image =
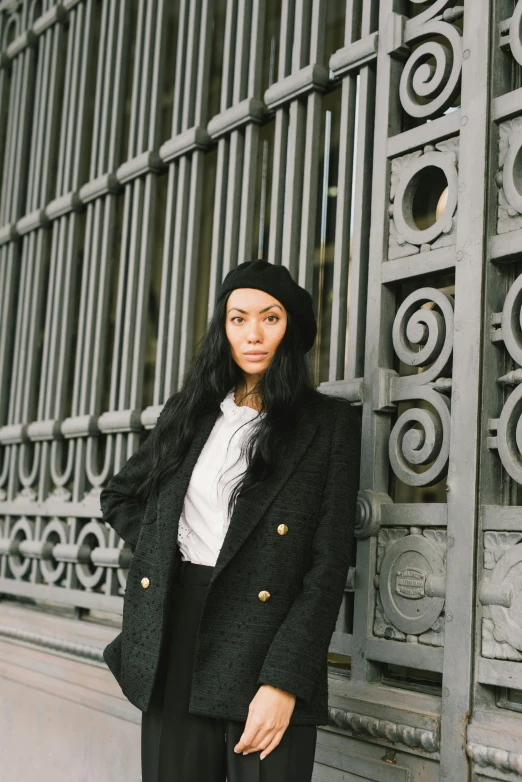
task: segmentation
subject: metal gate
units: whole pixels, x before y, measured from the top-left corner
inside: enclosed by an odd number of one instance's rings
[[[120,612],[130,553],[100,519],[99,490],[132,453],[181,379],[213,308],[218,284],[236,262],[258,256],[283,264],[312,292],[320,333],[311,357],[317,385],[359,402],[363,409],[363,453],[357,524],[358,547],[330,649],[330,725],[318,734],[315,778],[324,782],[518,779],[522,777],[522,141],[522,0],[345,0],[0,0],[0,591],[7,598],[70,607],[78,618]],[[4,622],[0,636],[14,643],[48,644],[37,632],[31,639]],[[86,652],[62,637],[56,647],[84,660]]]

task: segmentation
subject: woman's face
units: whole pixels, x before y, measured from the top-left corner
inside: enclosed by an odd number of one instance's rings
[[[286,330],[287,320],[286,310],[283,304],[271,295],[255,288],[239,288],[232,291],[227,302],[226,333],[234,359],[243,372],[252,375],[262,374],[268,367]]]

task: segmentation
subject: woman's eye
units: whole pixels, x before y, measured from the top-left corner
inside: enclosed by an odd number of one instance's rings
[[[242,321],[244,319],[240,316],[235,316],[232,318],[232,322]],[[279,318],[275,315],[268,315],[267,318],[273,318],[277,322]]]

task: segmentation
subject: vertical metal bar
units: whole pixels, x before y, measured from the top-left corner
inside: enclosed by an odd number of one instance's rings
[[[185,61],[185,70],[184,74],[185,80],[183,94],[184,96],[182,118],[182,129],[184,130],[192,126],[193,122],[196,93],[193,87],[197,80],[198,52],[198,46],[193,46],[189,48],[188,55]],[[188,21],[188,41],[197,42],[197,28],[201,22],[200,17],[200,1],[193,1],[190,5],[190,11]]]
[[[170,329],[175,337],[176,348],[170,341],[168,349],[169,354],[177,354],[177,375],[174,379],[178,386],[192,357],[194,338],[194,318],[197,288],[200,232],[198,226],[200,221],[204,166],[204,155],[200,150],[196,150],[176,162],[177,181],[176,233],[174,239],[174,264],[171,309],[176,308],[175,301],[179,309]],[[195,121],[196,127],[206,116],[204,87],[208,82],[210,59],[208,42],[210,35],[210,20],[204,13],[210,13],[214,4],[192,4],[188,24],[188,49],[193,55],[186,61],[182,118],[182,128],[187,130]],[[201,72],[198,76],[198,67]]]
[[[326,241],[328,205],[328,194],[330,166],[331,124],[331,111],[327,111],[325,119],[325,129],[323,151],[323,170],[321,200],[320,237],[319,254],[319,269],[317,289],[317,316],[318,332],[316,342],[317,348],[315,356],[315,377],[319,377],[319,368],[321,348],[321,325],[323,318],[322,308],[324,293],[324,276],[326,257]]]
[[[283,232],[285,205],[286,157],[288,139],[289,113],[286,106],[277,110],[275,120],[273,162],[272,166],[273,172],[270,219],[270,229],[267,258],[272,264],[282,264],[283,242]]]
[[[56,151],[57,126],[59,117],[58,102],[58,92],[59,72],[61,64],[61,45],[64,34],[63,25],[56,24],[47,32],[52,39],[51,59],[49,66],[49,89],[46,104],[46,118],[44,132],[44,140],[42,150],[42,168],[40,176],[40,183],[39,205],[45,205],[51,196],[51,178],[55,167]]]
[[[0,374],[0,420],[9,423],[13,422],[9,419],[10,397],[8,395],[9,385],[14,379],[16,371],[16,353],[12,348],[12,340],[13,328],[17,333],[19,295],[17,295],[22,287],[19,283],[20,273],[20,265],[18,257],[18,244],[10,243],[0,247],[0,365],[1,369]]]
[[[74,113],[75,92],[72,83],[75,79],[79,68],[80,49],[79,44],[79,33],[82,25],[78,23],[77,9],[73,9],[70,16],[67,52],[65,62],[65,78],[63,92],[63,104],[65,108],[61,115],[60,143],[58,151],[58,158],[56,184],[56,196],[67,191],[67,185],[65,179],[65,170],[66,162],[70,157],[70,149],[72,142],[70,129],[70,114]]]
[[[75,192],[82,182],[84,174],[87,170],[85,148],[87,143],[90,129],[86,124],[88,95],[94,80],[93,76],[94,66],[94,52],[95,46],[93,29],[95,12],[94,0],[86,0],[81,8],[82,14],[78,8],[78,22],[83,26],[83,47],[79,69],[78,90],[78,105],[76,122],[77,130],[75,137],[72,158],[70,162],[72,169],[69,176],[68,187]]]
[[[151,98],[151,64],[153,60],[153,54],[150,50],[154,48],[155,40],[152,35],[154,28],[153,16],[158,13],[156,0],[148,0],[143,10],[144,22],[144,29],[143,52],[140,64],[141,68],[138,93],[139,99],[137,122],[137,131],[136,154],[146,151],[149,134],[147,124],[155,127],[155,117],[150,114]]]
[[[141,69],[143,64],[142,55],[142,50],[144,45],[145,23],[144,19],[145,11],[144,0],[139,0],[136,37],[135,41],[133,71],[130,120],[129,125],[129,138],[128,143],[127,158],[131,159],[139,153],[138,125],[140,88],[140,81]]]
[[[223,271],[223,260],[222,249],[224,241],[225,229],[226,197],[226,172],[228,167],[229,147],[229,139],[222,136],[218,141],[216,178],[212,234],[211,266],[210,273],[208,309],[208,318],[212,316],[215,306],[218,288],[224,276]]]
[[[8,118],[4,159],[4,166],[2,186],[0,206],[0,218],[2,224],[9,222],[12,218],[12,189],[14,182],[13,170],[15,157],[13,149],[15,148],[18,125],[16,121],[17,113],[17,108],[21,102],[20,90],[18,85],[20,77],[20,71],[22,64],[19,58],[12,63],[12,70],[10,96],[8,111]]]
[[[287,141],[287,158],[285,188],[285,217],[283,226],[282,255],[281,263],[288,268],[291,274],[297,278],[299,271],[299,246],[301,203],[301,192],[303,177],[303,165],[306,119],[305,107],[299,98],[291,102],[288,112],[289,116],[289,123]]]
[[[391,89],[397,86],[399,64],[391,59],[387,50],[385,34],[379,36],[377,59],[377,76],[371,210],[373,218],[370,238],[364,376],[365,387],[371,388],[379,369],[393,366],[393,347],[388,333],[396,308],[394,291],[381,283],[381,267],[386,258],[389,174],[387,151],[388,133],[396,132],[396,119],[390,115]],[[373,579],[376,572],[376,539],[372,537],[357,542],[357,558],[358,588],[355,593],[351,673],[353,682],[363,682],[379,674],[374,665],[365,658],[366,639],[372,635],[375,593]],[[362,428],[364,434],[361,451],[360,488],[387,493],[389,480],[389,465],[387,447],[390,429],[389,417],[374,414],[371,394],[363,401]],[[379,7],[379,32],[386,30],[394,5],[393,0],[381,0]]]
[[[332,319],[329,364],[329,381],[343,380],[346,342],[348,286],[348,272],[350,256],[351,232],[352,191],[355,131],[354,127],[357,86],[357,76],[349,72],[343,78],[341,89],[341,107],[336,211],[334,256],[333,265],[333,288],[335,292],[332,303]],[[352,43],[360,14],[360,3],[353,0],[348,0],[346,7],[344,45],[348,46]],[[347,352],[351,361],[351,349]],[[364,333],[363,323],[360,330]],[[363,365],[360,369],[362,375]]]
[[[61,218],[63,233],[63,245],[61,251],[64,259],[62,269],[63,280],[58,296],[63,302],[62,318],[56,337],[56,352],[54,390],[50,402],[50,417],[61,417],[66,410],[65,405],[65,396],[68,391],[67,384],[68,372],[68,365],[72,358],[72,340],[73,328],[77,315],[74,309],[77,268],[77,254],[79,235],[79,216],[73,213],[69,216],[65,216]]]
[[[52,378],[52,368],[53,360],[52,353],[55,346],[55,342],[58,319],[60,317],[61,299],[57,294],[61,279],[59,267],[59,248],[62,238],[62,231],[61,220],[53,225],[51,235],[50,268],[46,293],[47,300],[45,311],[45,318],[43,326],[43,345],[42,358],[39,382],[39,396],[37,402],[37,417],[39,421],[50,416],[50,412],[47,403],[52,396],[53,387]]]
[[[38,71],[39,79],[37,83],[36,122],[33,130],[34,146],[31,151],[31,162],[32,176],[30,176],[30,186],[28,192],[28,201],[27,212],[31,212],[39,207],[40,197],[40,184],[38,176],[41,170],[43,149],[45,134],[45,117],[49,75],[49,67],[51,55],[51,41],[48,29],[39,41]]]
[[[191,175],[191,187],[189,195],[188,226],[187,232],[189,239],[184,284],[182,334],[184,338],[181,344],[180,367],[180,379],[182,379],[187,367],[192,360],[194,345],[194,333],[193,316],[197,293],[197,263],[199,247],[199,227],[201,216],[202,193],[203,185],[203,152],[197,150],[192,154]]]
[[[336,214],[336,227],[333,272],[333,289],[335,293],[332,303],[332,322],[329,363],[329,381],[343,379],[346,342],[348,286],[348,271],[350,259],[353,157],[355,134],[354,130],[356,91],[356,78],[350,74],[343,78],[341,90],[341,109]],[[348,353],[351,361],[351,352],[349,348]]]
[[[208,108],[208,91],[210,67],[210,63],[211,59],[209,54],[211,45],[214,8],[214,0],[203,0],[200,17],[200,40],[199,51],[196,75],[197,79],[196,98],[194,112],[194,125],[197,127],[202,126],[207,122]]]
[[[306,126],[307,122],[305,105],[302,99],[298,98],[291,102],[289,109],[289,124],[287,142],[287,153],[285,191],[285,217],[283,227],[282,254],[282,262],[296,278],[299,278],[299,271],[301,216],[303,201],[302,188],[303,184]],[[312,0],[305,0],[296,6],[294,21],[294,32],[292,62],[292,73],[296,72],[307,64],[310,50],[310,38],[311,32],[309,24],[312,7]]]
[[[209,318],[214,309],[217,290],[228,269],[223,267],[223,261],[226,251],[224,246],[226,233],[225,228],[228,213],[227,202],[227,176],[230,154],[230,140],[226,137],[221,137],[218,142],[218,152],[213,224],[209,294]],[[233,93],[233,73],[234,69],[233,48],[233,38],[236,26],[237,0],[227,0],[225,23],[224,52],[221,91],[220,112],[225,111],[231,104]]]
[[[469,0],[464,1],[463,49],[469,53],[462,61],[461,115],[459,153],[459,190],[456,244],[455,293],[455,325],[452,392],[452,423],[450,435],[450,469],[447,482],[448,538],[455,542],[447,548],[445,649],[443,668],[443,702],[441,726],[441,774],[463,779],[470,778],[466,754],[466,726],[469,718],[473,661],[474,561],[478,512],[477,499],[478,431],[480,416],[480,370],[484,255],[487,249],[484,237],[487,225],[485,182],[489,181],[488,146],[490,98],[489,87],[491,8],[489,4],[478,5]]]
[[[95,374],[92,359],[94,348],[94,337],[96,333],[96,303],[99,292],[98,285],[98,266],[101,257],[100,234],[103,229],[102,213],[103,204],[98,198],[93,205],[93,212],[90,242],[86,249],[86,265],[88,272],[86,286],[81,292],[86,301],[84,340],[82,355],[81,380],[79,396],[79,408],[82,413],[91,410],[90,404],[94,396],[94,388],[90,385],[95,382],[92,378]],[[115,349],[116,347],[117,332],[115,328]],[[113,390],[113,385],[111,381],[111,394]]]
[[[187,268],[186,250],[187,246],[186,226],[188,205],[190,178],[190,161],[183,155],[177,162],[177,190],[175,208],[175,229],[173,247],[173,261],[175,290],[173,292],[173,301],[177,301],[176,322],[177,329],[175,335],[177,345],[176,349],[178,361],[175,381],[179,386],[179,381],[183,358],[183,347],[187,334],[186,321],[183,317],[184,308],[183,295],[185,288],[185,276]]]
[[[172,129],[172,137],[176,136],[181,132],[182,126],[184,87],[183,79],[185,56],[185,48],[187,36],[187,29],[189,14],[188,0],[180,0],[176,56],[175,80],[174,87]]]
[[[373,65],[364,66],[359,73],[357,96],[356,165],[353,187],[357,197],[353,206],[353,221],[351,241],[351,262],[349,286],[348,336],[344,376],[350,379],[363,376],[368,270],[368,253],[371,213],[367,206],[371,199],[371,176],[373,147],[375,100],[375,70]],[[364,0],[362,9],[361,36],[367,36],[371,32],[373,0]]]
[[[258,237],[258,257],[262,258],[264,254],[264,240],[265,230],[266,208],[267,187],[268,171],[268,143],[265,139],[263,143],[262,169],[261,178],[260,209]]]
[[[257,179],[259,136],[259,125],[250,122],[246,127],[244,133],[244,159],[241,196],[241,207],[239,217],[238,262],[252,258],[254,244],[253,229]],[[246,88],[247,96],[261,98],[261,84],[265,27],[266,5],[265,0],[254,0],[251,23],[250,40],[250,56],[248,64],[248,83]]]
[[[114,0],[106,0],[102,5],[100,25],[100,43],[98,53],[93,120],[93,131],[91,155],[91,163],[89,177],[90,181],[94,180],[103,170],[103,164],[99,159],[99,148],[104,145],[100,142],[100,137],[105,127],[103,120],[103,87],[105,83],[104,63],[106,56],[113,52],[114,47],[107,45],[107,36],[109,11],[113,12],[115,9],[115,4]]]
[[[94,309],[93,320],[93,330],[88,334],[89,346],[92,357],[92,367],[86,369],[91,373],[87,376],[91,393],[89,403],[89,409],[93,411],[100,409],[101,396],[104,392],[105,372],[95,370],[106,366],[106,339],[111,288],[110,283],[113,271],[112,248],[116,225],[116,217],[117,199],[115,195],[109,194],[104,198],[103,202],[97,201],[99,220],[103,229],[99,238],[99,262],[96,272],[97,276],[93,281],[100,293],[94,299],[91,305]],[[116,409],[117,390],[116,381],[112,382],[112,373],[109,395],[109,410]],[[116,348],[116,340],[113,344],[113,356]],[[94,243],[93,252],[97,249]],[[95,260],[98,256],[92,255]]]
[[[122,134],[125,94],[125,83],[128,67],[128,48],[125,42],[129,36],[131,9],[129,0],[120,0],[116,6],[119,12],[118,17],[116,37],[116,49],[118,53],[114,67],[111,71],[111,85],[110,98],[111,104],[109,140],[106,153],[106,166],[108,171],[112,171],[117,167],[123,143]]]
[[[79,306],[76,351],[74,364],[71,415],[78,415],[82,409],[82,390],[85,386],[83,379],[83,370],[87,345],[87,335],[86,331],[88,315],[88,282],[91,266],[89,262],[90,258],[89,252],[92,244],[92,235],[94,231],[94,215],[95,205],[91,203],[86,206],[86,225],[84,243],[84,249],[85,257],[82,269],[82,277],[80,283],[80,289],[81,293]]]
[[[177,191],[177,181],[178,165],[176,161],[169,165],[167,189],[165,226],[160,295],[160,316],[158,328],[157,355],[155,371],[155,405],[169,395],[169,391],[174,388],[177,381],[177,369],[179,361],[179,341],[173,337],[177,332],[177,324],[181,311],[181,296],[182,286],[174,284],[177,273],[176,259],[173,254],[175,214],[175,195]]]
[[[39,136],[41,125],[41,107],[43,100],[43,85],[44,69],[43,64],[46,45],[46,36],[40,38],[38,42],[36,74],[35,100],[33,110],[32,145],[29,157],[29,173],[25,211],[30,212],[33,210],[36,197],[34,192],[35,188],[35,177],[36,155],[39,144]]]

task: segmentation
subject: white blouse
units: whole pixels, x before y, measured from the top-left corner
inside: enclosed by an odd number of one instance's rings
[[[247,468],[246,459],[240,459],[240,450],[244,439],[248,437],[258,416],[266,415],[250,407],[236,405],[233,387],[220,404],[221,411],[194,467],[186,494],[178,528],[178,541],[182,560],[214,567],[229,525],[227,502],[240,474]]]

